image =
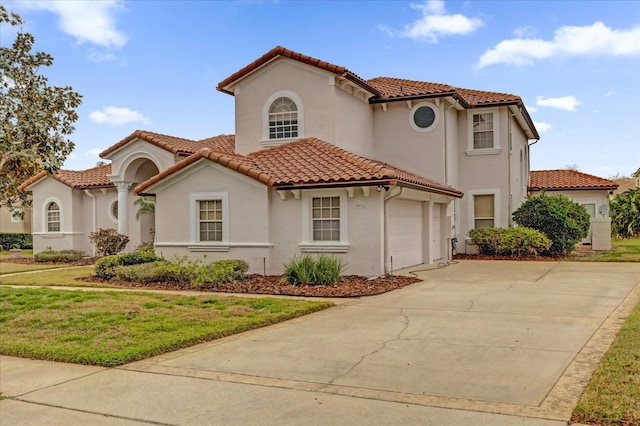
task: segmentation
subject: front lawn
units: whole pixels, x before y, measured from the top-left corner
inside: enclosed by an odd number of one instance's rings
[[[33,250],[31,249],[23,249],[21,252],[21,258],[27,258],[33,257]],[[10,251],[8,250],[1,250],[0,253],[0,260],[10,259],[11,255]]]
[[[640,303],[626,321],[612,345],[601,361],[573,414],[572,422],[580,422],[589,424],[627,426],[640,425]]]
[[[40,272],[36,273],[23,274],[10,276],[4,276],[0,275],[0,286],[5,285],[23,285],[46,286],[59,286],[82,287],[115,287],[112,285],[96,282],[87,282],[75,279],[78,277],[93,275],[94,271],[93,266],[80,267],[60,270],[56,269],[44,270]]]
[[[633,239],[612,240],[612,248],[610,251],[596,252],[590,252],[580,256],[570,256],[567,260],[585,261],[610,262],[640,262],[640,238],[631,238]]]
[[[43,264],[35,263],[20,263],[0,262],[0,275],[15,273],[42,270],[57,268],[63,267],[68,265]]]
[[[120,292],[66,291],[43,288],[0,288],[0,354],[46,360],[105,366],[116,366],[244,331],[279,322],[330,307],[331,302],[266,298],[252,299],[244,298],[201,296],[197,297],[165,294]]]

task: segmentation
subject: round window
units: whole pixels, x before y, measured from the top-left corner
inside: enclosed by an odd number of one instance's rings
[[[413,121],[416,126],[422,129],[426,129],[430,127],[435,121],[436,117],[435,112],[431,107],[427,106],[421,106],[416,109],[413,115]]]

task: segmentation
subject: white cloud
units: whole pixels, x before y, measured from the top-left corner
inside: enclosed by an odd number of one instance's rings
[[[100,52],[94,49],[90,49],[88,52],[87,58],[93,62],[102,62],[117,61],[118,57],[114,54],[109,52]]]
[[[404,37],[436,43],[440,37],[455,35],[465,35],[471,33],[483,25],[483,22],[477,18],[470,18],[461,14],[447,14],[443,0],[428,0],[423,4],[416,4],[412,3],[411,8],[422,11],[422,17],[411,23],[405,26],[404,31],[393,32],[386,27],[378,27],[389,35],[397,35]]]
[[[610,90],[604,93],[605,98],[606,97],[609,97],[614,95],[617,93],[611,90]]]
[[[532,65],[537,61],[557,56],[598,55],[609,56],[640,56],[640,25],[630,29],[613,29],[600,22],[596,22],[590,26],[562,26],[555,31],[553,40],[545,40],[537,38],[522,38],[526,36],[524,32],[516,30],[516,38],[502,41],[482,55],[476,65],[479,68],[500,63],[519,66]]]
[[[128,109],[130,108],[122,107],[108,106],[99,111],[95,111],[89,114],[89,118],[95,122],[101,124],[116,125],[121,125],[133,122],[149,123],[149,119],[139,112]]]
[[[124,9],[120,0],[109,0],[95,1],[90,0],[86,1],[37,1],[21,2],[20,6],[33,10],[46,10],[59,15],[59,27],[66,33],[74,37],[79,44],[87,42],[110,49],[123,47],[127,43],[127,38],[121,31],[116,28],[115,17],[116,12]]]
[[[527,26],[517,27],[513,32],[513,33],[517,38],[534,37],[536,33],[535,29],[533,27]]]
[[[541,133],[548,131],[552,126],[551,124],[544,122],[533,122],[534,125],[540,134]]]
[[[89,157],[93,157],[98,158],[100,153],[103,151],[104,151],[104,149],[98,148],[94,148],[87,150],[85,153],[85,155]]]
[[[534,106],[530,106],[526,107],[527,111],[531,113],[533,113],[537,112],[538,108]]]
[[[570,111],[576,111],[576,107],[582,103],[573,96],[569,96],[554,98],[545,98],[539,95],[536,99],[536,104],[539,106],[548,107]]]

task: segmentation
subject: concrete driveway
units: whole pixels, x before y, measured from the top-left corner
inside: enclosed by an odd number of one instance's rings
[[[464,261],[445,268],[415,272],[425,281],[381,296],[351,300],[334,308],[280,324],[113,369],[0,358],[0,387],[5,395],[17,398],[0,401],[2,424],[187,424],[316,424],[565,425],[592,372],[623,321],[640,298],[640,264]]]

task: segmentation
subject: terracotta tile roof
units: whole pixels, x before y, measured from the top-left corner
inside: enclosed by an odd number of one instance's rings
[[[221,135],[210,138],[197,141],[141,130],[137,130],[130,135],[108,148],[98,155],[102,158],[107,158],[112,153],[136,139],[140,139],[166,150],[176,155],[190,155],[203,148],[209,148],[213,150],[224,152],[233,153],[235,149],[234,135]]]
[[[233,95],[233,91],[229,89],[230,85],[278,57],[285,57],[334,73],[343,77],[364,88],[374,95],[379,95],[378,91],[363,79],[343,66],[340,66],[287,49],[281,46],[277,46],[256,60],[231,75],[222,81],[217,86],[217,90],[229,94]]]
[[[371,85],[376,88],[382,93],[381,97],[375,100],[377,102],[427,96],[432,95],[438,95],[442,96],[449,95],[459,98],[466,106],[470,107],[493,104],[513,103],[522,104],[521,98],[515,95],[493,92],[482,91],[460,88],[444,84],[385,77],[378,77],[367,81]]]
[[[307,138],[277,147],[263,150],[244,156],[226,154],[204,149],[141,184],[135,188],[135,193],[143,193],[147,188],[187,166],[203,158],[208,159],[257,180],[266,185],[279,189],[290,189],[316,187],[330,187],[354,185],[397,184],[415,187],[461,198],[463,193],[454,188],[415,175],[381,162],[364,158],[315,138]]]
[[[540,171],[530,171],[530,179],[529,190],[571,190],[608,189],[612,190],[617,188],[618,184],[610,180],[573,170],[540,170]]]
[[[106,176],[111,174],[111,164],[107,164],[89,169],[80,171],[66,170],[59,170],[55,175],[50,175],[43,171],[39,173],[20,185],[19,189],[23,190],[34,183],[47,176],[51,177],[74,189],[86,189],[112,187],[114,183]]]

